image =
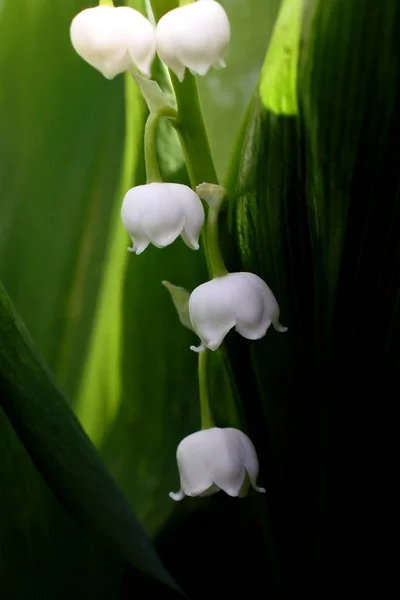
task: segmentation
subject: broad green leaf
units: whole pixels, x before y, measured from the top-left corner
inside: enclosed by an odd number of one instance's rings
[[[84,600],[89,597],[103,598],[108,600],[120,598],[124,567],[123,563],[111,555],[84,531],[58,502],[35,467],[29,455],[21,443],[2,409],[0,409],[0,449],[1,455],[0,478],[0,594],[2,598],[21,600],[28,598],[41,600],[66,599],[73,597]]]
[[[237,251],[230,256],[232,268],[253,271],[265,279],[278,299],[283,323],[290,328],[284,335],[269,331],[264,339],[255,343],[230,337],[229,352],[252,435],[261,452],[261,463],[268,490],[268,511],[277,559],[282,598],[319,586],[314,573],[321,572],[322,586],[336,578],[333,589],[366,589],[366,565],[378,573],[381,566],[393,586],[398,576],[387,567],[392,559],[390,530],[397,515],[398,493],[394,493],[391,476],[398,463],[398,413],[393,404],[391,392],[399,369],[399,326],[398,291],[400,287],[399,239],[399,200],[400,178],[398,166],[400,86],[400,7],[396,0],[355,2],[345,0],[284,1],[265,64],[260,86],[253,98],[230,174],[231,212]],[[377,514],[384,514],[385,532],[373,522]],[[326,596],[326,589],[318,587],[319,595]],[[297,64],[284,60],[298,56]],[[344,568],[337,572],[337,559]],[[354,564],[355,555],[363,567]]]
[[[28,334],[10,302],[3,288],[0,288],[0,384],[2,409],[46,484],[65,511],[107,551],[119,559],[172,588],[176,585],[160,561],[151,544],[117,485],[108,473],[95,449],[83,431],[79,423],[68,406],[41,357],[37,354]]]

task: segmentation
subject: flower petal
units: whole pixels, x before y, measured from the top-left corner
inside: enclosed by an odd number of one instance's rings
[[[279,332],[286,332],[288,328],[281,325],[279,321],[280,311],[279,306],[273,293],[266,283],[258,276],[252,273],[242,273],[254,287],[259,290],[264,299],[265,313],[264,318],[268,317],[272,323],[275,330]]]
[[[266,333],[271,323],[271,313],[276,320],[279,315],[279,308],[270,288],[257,276],[250,273],[230,273],[224,276],[215,278],[193,290],[189,303],[190,317],[193,325],[203,344],[211,350],[216,350],[220,345],[231,328],[235,327],[236,331],[248,339],[255,340],[262,338]]]
[[[120,62],[125,56],[126,49],[122,48],[115,30],[113,18],[115,8],[107,6],[97,6],[97,7],[85,9],[76,15],[71,24],[70,29],[70,35],[72,44],[77,53],[87,62],[102,73],[106,78],[111,79],[120,72],[122,72]]]
[[[226,14],[221,5],[213,0],[202,0],[171,10],[162,17],[158,23],[156,32],[157,42],[157,51],[161,60],[172,70],[176,73],[180,80],[184,78],[185,67],[189,68],[194,74],[205,75],[210,67],[216,63],[220,68],[223,63],[223,58],[230,40],[230,25]]]
[[[139,255],[149,246],[150,242],[149,238],[144,234],[140,232],[136,234],[134,240],[132,237],[132,247],[128,247],[128,251],[137,254],[135,255]]]
[[[212,484],[209,488],[200,494],[198,495],[201,497],[207,497],[221,491],[219,487],[217,485],[213,484]]]
[[[221,490],[231,496],[246,496],[249,485],[249,479],[254,488],[261,492],[266,490],[257,486],[256,481],[258,473],[258,460],[253,444],[243,432],[233,428],[222,428],[214,427],[209,429],[199,431],[188,436],[179,444],[177,451],[177,459],[181,483],[181,488],[179,492],[169,494],[175,500],[180,500],[185,496],[206,496],[216,493]]]
[[[207,348],[202,344],[198,345],[197,347],[193,345],[190,346],[190,350],[195,351],[193,352],[199,353],[207,350]]]
[[[225,285],[225,276],[213,279],[197,287],[192,293],[189,300],[189,311],[192,324],[203,345],[210,349],[215,350],[219,347],[227,333],[235,326],[236,322],[231,294],[232,289],[230,285]]]
[[[175,501],[181,501],[185,496],[184,492],[181,490],[180,489],[177,493],[171,492],[169,493],[169,497]]]
[[[182,211],[185,216],[185,221],[181,236],[186,245],[190,248],[196,250],[199,248],[198,239],[205,220],[205,215],[202,203],[198,195],[189,187],[181,184],[168,183],[168,193],[174,196],[174,201],[180,203]]]
[[[132,188],[126,193],[121,210],[121,217],[123,224],[133,241],[134,246],[141,245],[138,240],[148,239],[156,246],[161,248],[171,244],[180,234],[186,221],[180,203],[168,191],[168,184],[158,183],[152,183]]]
[[[265,336],[266,332],[271,324],[271,320],[267,317],[261,321],[255,322],[247,322],[238,321],[234,329],[241,335],[247,339],[252,340],[256,340],[260,339]]]
[[[233,497],[237,497],[241,490],[246,475],[241,448],[238,447],[237,438],[232,432],[238,431],[231,428],[222,428],[219,430],[221,438],[219,442],[218,449],[214,456],[211,470],[214,483],[224,492]]]
[[[156,46],[155,28],[141,13],[130,7],[101,6],[85,9],[76,15],[71,24],[70,31],[71,42],[77,53],[92,66],[98,70],[108,79],[112,79],[117,75],[127,70],[134,64],[144,75],[149,75],[151,63],[154,58]]]
[[[143,75],[150,77],[151,71],[151,65],[154,59],[156,51],[156,39],[155,28],[151,22],[138,11],[130,7],[123,6],[115,8],[115,13],[123,39],[129,61],[135,65]]]
[[[181,483],[181,488],[185,495],[192,497],[198,496],[205,492],[212,486],[214,482],[210,474],[210,464],[212,460],[216,442],[215,428],[206,430],[203,430],[190,435],[183,439],[179,445],[177,451],[177,460]]]
[[[229,432],[229,436],[235,439],[236,445],[236,451],[240,456],[241,461],[248,475],[252,487],[258,492],[265,493],[265,488],[257,486],[256,482],[259,470],[259,464],[257,454],[254,446],[248,436],[238,429],[232,428],[226,428],[225,432]]]

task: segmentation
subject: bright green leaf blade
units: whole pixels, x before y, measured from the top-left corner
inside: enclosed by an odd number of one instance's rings
[[[150,542],[118,487],[106,470],[100,458],[68,406],[42,359],[38,356],[22,323],[16,314],[3,288],[0,288],[0,376],[1,400],[3,409],[25,447],[47,484],[59,501],[70,514],[111,552],[117,557],[128,562],[151,577],[174,588],[175,584],[159,560]]]
[[[206,77],[198,77],[201,102],[217,172],[220,180],[224,180],[232,150],[244,113],[256,86],[281,0],[247,0],[242,2],[235,0],[220,0],[227,14],[231,25],[231,40],[227,57],[227,68],[220,70],[211,69]]]
[[[260,96],[264,107],[276,114],[285,115],[294,115],[298,113],[297,90],[297,74],[299,49],[303,12],[303,4],[297,0],[283,1],[278,19],[275,24],[274,31],[263,67],[259,87]]]

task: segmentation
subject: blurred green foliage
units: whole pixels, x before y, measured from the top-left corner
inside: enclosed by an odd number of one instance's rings
[[[0,95],[0,276],[36,343],[66,393],[67,398],[147,529],[155,535],[175,507],[167,493],[177,485],[175,450],[181,438],[199,427],[197,357],[188,349],[195,337],[180,325],[162,281],[167,279],[190,290],[208,278],[203,254],[189,251],[180,240],[162,252],[151,247],[141,258],[127,254],[128,239],[119,221],[119,208],[126,189],[144,181],[142,134],[147,111],[136,89],[121,76],[109,82],[80,59],[71,48],[68,26],[76,13],[89,5],[85,1],[3,0],[0,9],[0,76],[3,91]],[[53,598],[59,585],[58,597],[118,597],[125,567],[85,535],[55,500],[6,418],[2,416],[3,461],[0,480],[7,492],[0,501],[1,552],[0,581],[6,598],[26,598],[29,590],[37,590],[41,598]],[[231,20],[233,37],[228,68],[200,81],[201,102],[219,175],[223,177],[240,120],[257,80],[279,2],[253,1],[245,4],[229,0],[223,2]],[[170,181],[188,182],[183,157],[175,132],[163,123],[158,142],[163,174]],[[219,358],[214,356],[211,383],[216,401],[215,411],[222,424],[227,420],[221,390],[230,388]],[[15,583],[17,553],[25,558],[25,579]],[[158,62],[154,73],[165,89],[170,83]],[[143,2],[134,0],[129,5],[144,11]],[[74,573],[67,586],[66,576],[72,569]],[[128,129],[130,147],[124,143]]]

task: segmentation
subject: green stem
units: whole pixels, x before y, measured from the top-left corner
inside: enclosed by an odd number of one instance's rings
[[[207,360],[208,350],[205,350],[199,353],[198,364],[198,371],[199,389],[201,420],[201,429],[208,429],[215,426],[210,407],[208,391],[207,370]]]
[[[176,118],[176,111],[172,108],[166,106],[156,112],[149,114],[145,127],[144,140],[145,163],[146,165],[147,183],[156,182],[161,182],[162,178],[160,172],[158,162],[156,146],[156,135],[158,123],[161,117]]]
[[[218,179],[214,164],[201,109],[196,78],[187,71],[184,80],[181,84],[177,77],[170,71],[171,79],[175,94],[177,106],[177,118],[174,124],[181,144],[192,188],[195,189],[197,185],[204,182],[211,183],[218,183]],[[201,237],[208,269],[211,273],[211,268],[207,245],[207,237],[203,229]]]
[[[204,182],[213,183],[218,183],[217,175],[212,158],[210,147],[200,105],[199,97],[196,79],[187,71],[182,84],[172,72],[171,79],[174,89],[176,97],[178,114],[175,125],[182,147],[192,187],[194,188],[199,184]]]
[[[222,255],[219,243],[219,233],[218,228],[219,224],[218,220],[220,209],[220,207],[215,208],[210,206],[208,211],[208,215],[206,233],[208,254],[212,277],[219,277],[228,274]]]
[[[105,6],[114,7],[114,5],[113,0],[99,0],[99,6]]]

